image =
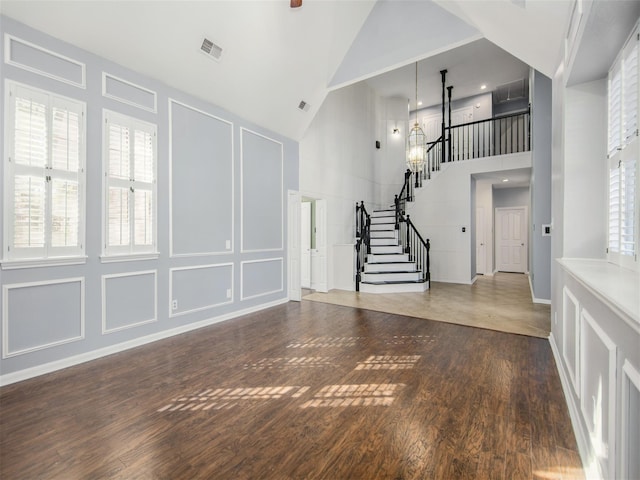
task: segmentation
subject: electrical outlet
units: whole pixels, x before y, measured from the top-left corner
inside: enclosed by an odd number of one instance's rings
[[[227,299],[230,299],[232,295],[232,293],[231,289],[227,289],[226,294]]]
[[[178,308],[178,303],[177,299],[173,299],[171,304],[172,310],[177,310]]]

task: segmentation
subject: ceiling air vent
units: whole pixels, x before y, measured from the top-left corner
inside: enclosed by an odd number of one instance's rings
[[[307,112],[309,109],[310,108],[308,103],[303,100],[301,100],[298,106],[298,110],[299,108],[302,112],[303,111]]]
[[[200,48],[202,52],[211,58],[218,60],[221,58],[222,48],[214,43],[210,40],[204,37],[202,44]]]
[[[497,87],[496,88],[493,93],[494,97],[493,104],[501,103],[506,102],[512,100],[523,98],[527,95],[526,87],[526,83],[524,79],[520,79]]]

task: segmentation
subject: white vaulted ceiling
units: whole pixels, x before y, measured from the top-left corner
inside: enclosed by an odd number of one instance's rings
[[[496,51],[504,57],[507,52],[547,75],[552,75],[560,61],[565,28],[568,21],[570,0],[338,0],[304,0],[302,8],[290,9],[288,0],[236,0],[162,1],[128,0],[63,1],[1,0],[0,13],[46,33],[224,108],[252,122],[296,140],[300,140],[330,89],[356,82],[474,42],[483,37],[499,47]],[[223,48],[221,62],[212,61],[198,50],[205,36]],[[460,78],[470,77],[474,72],[463,64],[457,66]],[[302,99],[310,105],[309,112],[301,112],[297,107]],[[499,60],[491,70],[505,73]]]

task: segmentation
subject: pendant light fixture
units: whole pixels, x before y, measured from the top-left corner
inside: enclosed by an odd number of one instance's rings
[[[426,162],[426,137],[418,122],[418,97],[417,93],[418,87],[418,64],[416,61],[415,68],[415,95],[416,105],[415,109],[416,113],[416,119],[413,128],[411,129],[407,138],[407,149],[406,160],[407,166],[412,172],[416,173],[422,171]]]

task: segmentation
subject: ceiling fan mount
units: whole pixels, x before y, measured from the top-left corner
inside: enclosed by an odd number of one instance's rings
[[[298,8],[302,6],[302,0],[290,0],[290,7],[293,8]]]

